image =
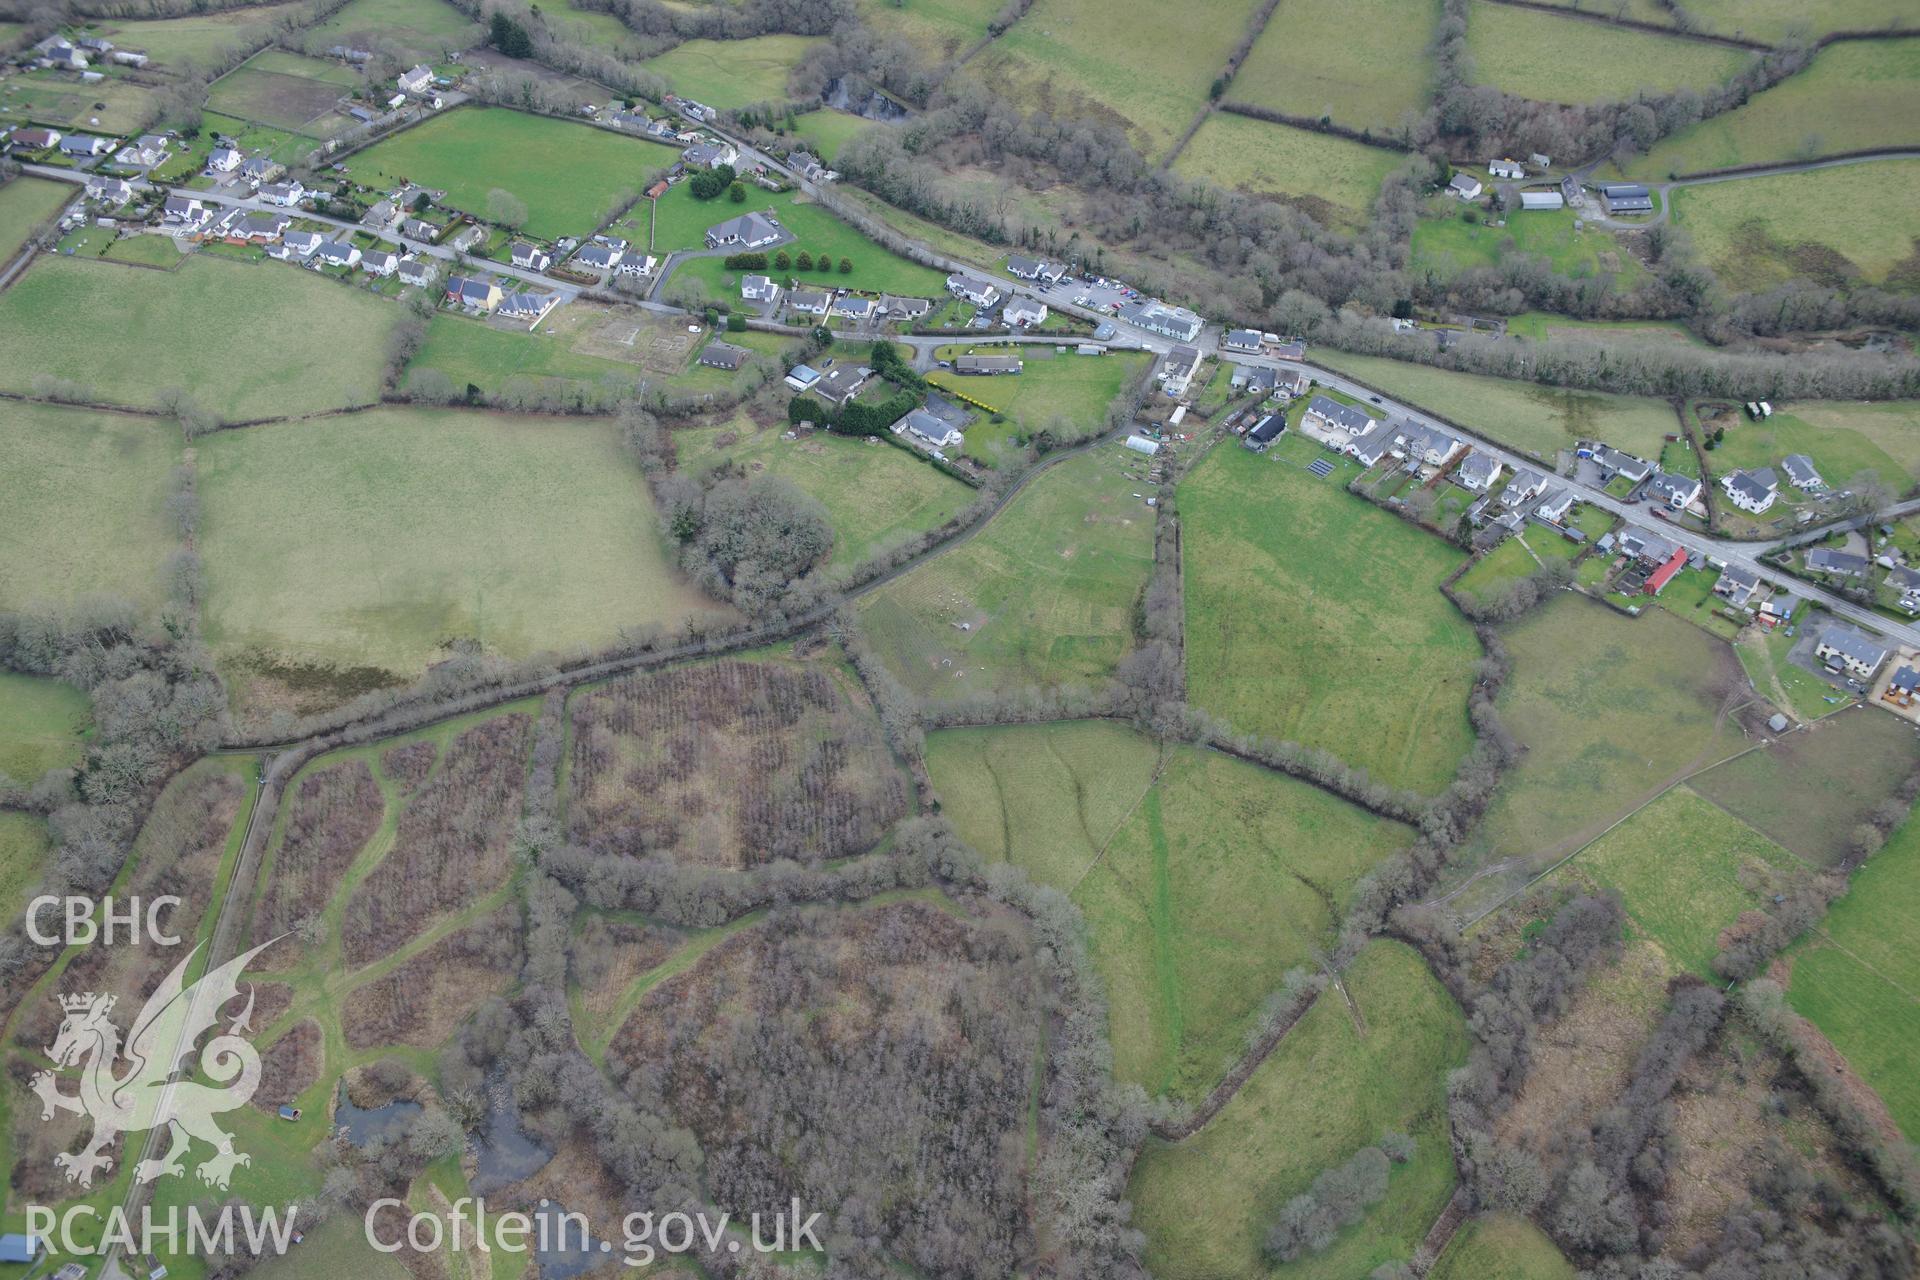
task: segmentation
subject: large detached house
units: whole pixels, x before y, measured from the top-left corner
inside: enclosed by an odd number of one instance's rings
[[[1726,494],[1736,507],[1751,514],[1762,514],[1772,506],[1777,496],[1778,478],[1772,468],[1764,467],[1754,471],[1736,470],[1725,475],[1721,482]]]
[[[705,239],[709,248],[733,248],[752,250],[776,243],[783,235],[780,225],[768,215],[756,211],[748,213],[713,226],[707,231]]]
[[[1843,624],[1836,623],[1828,626],[1820,636],[1814,651],[1815,655],[1831,669],[1862,680],[1871,678],[1889,654],[1885,643]]]

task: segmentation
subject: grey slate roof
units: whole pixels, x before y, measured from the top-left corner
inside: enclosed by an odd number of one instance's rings
[[[1355,435],[1370,429],[1374,422],[1373,417],[1357,407],[1341,404],[1323,395],[1315,395],[1309,403],[1308,412],[1325,419],[1329,423]]]

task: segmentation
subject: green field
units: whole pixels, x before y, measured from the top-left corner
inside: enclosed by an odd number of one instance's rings
[[[157,604],[163,596],[162,563],[176,547],[176,533],[164,510],[169,473],[182,457],[179,431],[155,420],[21,402],[0,413],[0,469],[6,476],[7,518],[0,521],[0,607],[37,611],[67,608],[89,597],[106,596],[144,607]]]
[[[1176,159],[1175,170],[1186,177],[1205,178],[1227,188],[1252,194],[1274,196],[1299,205],[1321,221],[1357,225],[1363,222],[1385,176],[1402,162],[1400,154],[1338,137],[1224,112],[1212,114]]]
[[[154,91],[117,75],[93,84],[59,78],[59,73],[48,71],[14,75],[0,83],[0,128],[32,121],[66,131],[83,129],[89,132],[120,135],[139,127],[147,118],[155,99]]]
[[[758,429],[749,419],[737,418],[731,423],[674,432],[680,468],[697,471],[728,461],[755,475],[763,471],[784,477],[823,503],[835,529],[835,544],[829,570],[850,569],[905,538],[940,525],[964,508],[973,494],[967,486],[900,448],[821,432],[803,440],[785,441],[782,429]],[[727,434],[738,438],[724,447],[720,441]]]
[[[1349,888],[1372,865],[1409,841],[1411,833],[1299,781],[1213,753],[1177,746],[1160,757],[1150,741],[1109,722],[1077,722],[1042,726],[945,731],[929,738],[927,763],[944,811],[966,842],[992,857],[1019,863],[1037,881],[1070,893],[1085,914],[1109,997],[1117,1079],[1186,1100],[1199,1100],[1236,1060],[1264,1001],[1292,966],[1310,966],[1343,917]]]
[[[1621,291],[1632,288],[1644,272],[1639,260],[1620,246],[1613,233],[1595,227],[1576,231],[1577,214],[1572,210],[1544,211],[1509,211],[1501,228],[1486,224],[1484,212],[1476,210],[1473,222],[1450,198],[1438,204],[1442,216],[1420,218],[1412,235],[1412,271],[1436,280],[1447,280],[1470,268],[1496,268],[1512,254],[1523,253],[1547,258],[1556,273],[1579,279],[1612,275]]]
[[[0,909],[12,916],[22,913],[45,868],[49,846],[45,820],[33,814],[8,810],[0,812]]]
[[[1037,0],[1021,19],[966,66],[968,76],[1019,106],[1060,116],[1098,119],[1127,129],[1134,144],[1151,159],[1162,158],[1206,101],[1210,87],[1244,33],[1256,6],[1249,0],[1195,0],[1179,6],[1133,6],[1119,22],[1107,0]]]
[[[934,298],[945,298],[945,274],[893,254],[797,192],[773,193],[750,187],[747,201],[737,204],[724,198],[704,202],[693,197],[690,183],[678,183],[656,204],[652,252],[663,255],[674,249],[704,248],[707,228],[753,211],[772,214],[796,239],[779,247],[797,259],[800,252],[852,260],[853,270],[848,274],[818,272],[803,278],[825,286]],[[740,272],[725,267],[723,257],[707,257],[681,263],[665,287],[669,291],[685,279],[701,280],[715,299],[738,304]],[[641,206],[636,243],[645,243],[647,206]],[[795,273],[771,272],[784,280]]]
[[[388,331],[400,315],[399,308],[307,273],[195,255],[175,272],[138,271],[77,258],[42,257],[0,299],[0,347],[15,357],[0,367],[0,388],[31,392],[38,370],[80,383],[101,400],[152,407],[170,390],[185,389],[207,410],[229,420],[315,412],[370,403],[378,397]],[[219,341],[208,340],[209,323],[222,333]]]
[[[1473,739],[1464,708],[1480,647],[1470,628],[1437,587],[1459,563],[1459,551],[1343,490],[1343,472],[1322,481],[1302,469],[1316,452],[1304,438],[1289,437],[1306,448],[1297,459],[1287,447],[1260,455],[1232,446],[1217,447],[1181,484],[1189,685],[1192,702],[1239,729],[1324,748],[1392,785],[1434,793],[1446,786]]]
[[[1639,90],[1663,92],[1689,85],[1699,90],[1728,79],[1754,55],[1722,45],[1653,34],[1607,24],[1478,0],[1470,9],[1467,44],[1480,82],[1532,100],[1576,104],[1628,100]]]
[[[527,206],[526,232],[539,237],[586,236],[626,197],[637,195],[651,176],[675,163],[670,149],[605,129],[501,108],[469,106],[453,110],[417,127],[388,138],[354,157],[349,166],[357,180],[383,186],[409,180],[447,192],[447,205],[483,218],[489,192],[496,188],[510,192]]]
[[[875,122],[842,111],[822,108],[797,116],[791,137],[809,142],[817,155],[830,165],[835,161],[841,147],[848,140],[867,129],[875,127]]]
[[[1826,700],[1834,697],[1832,687],[1822,678],[1787,660],[1797,638],[1787,634],[1787,627],[1775,627],[1763,633],[1749,634],[1735,644],[1735,652],[1744,670],[1761,696],[1776,703],[1800,720],[1811,721],[1833,713],[1840,708]]]
[[[1414,952],[1397,942],[1374,942],[1348,969],[1344,983],[1365,1022],[1361,1031],[1337,991],[1326,992],[1218,1115],[1196,1135],[1176,1145],[1150,1141],[1135,1166],[1130,1189],[1137,1226],[1148,1234],[1147,1265],[1163,1280],[1229,1280],[1265,1276],[1302,1280],[1355,1280],[1383,1262],[1408,1258],[1452,1193],[1455,1178],[1446,1125],[1445,1075],[1466,1058],[1468,1037],[1460,1011]],[[1389,1129],[1410,1133],[1418,1144],[1413,1161],[1394,1170],[1387,1196],[1360,1223],[1343,1231],[1327,1251],[1272,1269],[1261,1258],[1260,1242],[1288,1199],[1306,1189],[1321,1170],[1336,1165]]]
[[[208,68],[228,49],[249,44],[257,37],[257,30],[281,18],[303,13],[301,4],[285,4],[273,6],[244,7],[183,17],[141,21],[102,20],[91,25],[89,33],[109,36],[117,46],[142,50],[153,60],[148,67],[178,73],[187,62]]]
[[[108,260],[171,269],[181,262],[182,256],[178,242],[170,236],[154,234],[124,236],[111,242],[102,256]]]
[[[202,551],[207,567],[206,634],[223,654],[416,673],[453,638],[472,637],[508,656],[610,642],[622,626],[676,620],[704,603],[666,567],[646,486],[619,449],[609,424],[450,411],[378,411],[220,434],[201,446]]]
[[[1912,923],[1920,911],[1920,824],[1910,818],[1854,878],[1847,895],[1835,904],[1814,936],[1793,954],[1789,999],[1796,1009],[1817,1024],[1859,1074],[1876,1089],[1909,1139],[1920,1132],[1920,1072],[1913,1069],[1920,1047],[1920,953],[1912,945]]]
[[[1718,471],[1780,464],[1781,459],[1791,453],[1807,453],[1831,488],[1845,488],[1860,471],[1874,471],[1895,495],[1906,492],[1920,475],[1920,405],[1913,402],[1834,402],[1780,404],[1773,416],[1755,423],[1742,414],[1728,424],[1727,434],[1711,455]],[[1785,496],[1798,497],[1797,491],[1788,489]]]
[[[690,40],[640,65],[663,78],[673,92],[719,109],[730,110],[758,103],[785,103],[788,99],[787,82],[792,69],[816,42],[815,38],[780,34],[735,40]]]
[[[1039,474],[979,534],[861,600],[861,618],[874,648],[906,686],[923,696],[954,697],[1040,685],[1079,684],[1105,679],[1133,643],[1132,610],[1152,568],[1154,515],[1133,493],[1140,491],[1138,456],[1107,444],[1069,458]]]
[[[1829,865],[1842,857],[1852,829],[1920,765],[1920,745],[1910,727],[1897,717],[1862,708],[1830,717],[1711,770],[1692,781],[1694,788],[1805,860]]]
[[[1315,350],[1314,360],[1419,407],[1445,416],[1500,442],[1551,462],[1559,449],[1571,449],[1577,440],[1597,439],[1647,459],[1658,458],[1666,433],[1679,431],[1679,421],[1668,403],[1651,398],[1561,389],[1439,369],[1430,366],[1322,349]]]
[[[1833,169],[1779,175],[1679,189],[1672,194],[1672,220],[1690,232],[1699,250],[1723,281],[1741,289],[1758,290],[1800,277],[1835,286],[1857,282],[1920,285],[1920,259],[1914,246],[1920,232],[1920,162],[1919,158],[1873,162]]]
[[[1006,460],[1011,442],[1049,428],[1066,441],[1081,438],[1104,429],[1106,411],[1148,358],[1143,355],[1119,352],[1097,357],[1058,355],[1050,348],[1031,345],[1009,348],[963,344],[938,350],[942,360],[970,353],[986,355],[1018,354],[1025,364],[1018,375],[975,376],[936,370],[927,375],[928,381],[1003,416],[1007,421],[995,424],[990,416],[975,421],[966,431],[966,454],[991,465]]]
[[[988,25],[1004,6],[999,0],[855,0],[862,23],[875,32],[904,39],[935,61],[947,61],[987,35]]]
[[[1671,789],[1581,852],[1575,864],[1603,885],[1618,890],[1630,919],[1678,964],[1711,978],[1711,960],[1719,949],[1719,935],[1745,911],[1763,906],[1766,894],[1783,884],[1777,877],[1792,870],[1796,861],[1775,843],[1684,785]]]
[[[1337,126],[1381,132],[1397,129],[1405,115],[1418,115],[1426,107],[1430,88],[1428,51],[1441,6],[1430,0],[1301,0],[1270,21],[1229,86],[1226,98],[1313,120],[1328,118]],[[1344,38],[1341,33],[1365,33],[1365,39]]]
[[[90,700],[80,689],[57,680],[9,672],[0,672],[0,773],[23,784],[31,783],[49,769],[71,766],[80,760],[90,715]]]
[[[1812,8],[1796,0],[1693,0],[1683,10],[1701,32],[1775,42],[1794,32],[1817,36],[1832,31],[1873,31],[1910,25],[1911,11],[1901,0],[1832,0]],[[1673,22],[1673,12],[1658,0],[1624,0],[1601,11],[1608,17],[1617,14],[1636,21],[1667,25]],[[1583,0],[1546,0],[1561,7],[1596,11]]]
[[[387,40],[420,53],[460,52],[477,41],[483,29],[454,7],[439,0],[354,0],[314,30],[317,34],[360,41]]]
[[[1920,145],[1920,39],[1843,42],[1820,50],[1808,69],[1757,95],[1741,107],[1683,130],[1627,166],[1629,173],[1651,179],[1712,169],[1794,160],[1872,148]]]
[[[347,66],[268,48],[211,84],[207,104],[213,110],[291,131],[305,130],[323,137],[328,130],[315,126],[338,120],[337,99],[354,91],[360,77]]]
[[[0,262],[10,263],[36,227],[54,217],[73,196],[75,189],[64,183],[24,175],[0,185]]]
[[[1505,1213],[1474,1218],[1461,1226],[1429,1274],[1431,1280],[1575,1280],[1576,1271],[1547,1235],[1526,1218]]]
[[[1587,599],[1570,596],[1538,609],[1503,632],[1514,667],[1498,704],[1504,725],[1525,749],[1519,763],[1507,773],[1483,829],[1496,855],[1560,856],[1588,840],[1684,775],[1728,756],[1745,744],[1736,726],[1715,724],[1720,702],[1715,679],[1732,666],[1725,646],[1700,629],[1661,609],[1632,620]]]
[[[507,330],[449,313],[436,314],[429,323],[427,338],[408,366],[409,372],[429,368],[445,373],[458,389],[470,383],[489,393],[496,393],[510,380],[517,377],[617,386],[625,393],[648,371],[627,362],[580,353],[556,333],[541,331],[526,333]]]

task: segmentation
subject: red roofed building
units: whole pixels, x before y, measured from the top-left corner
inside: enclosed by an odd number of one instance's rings
[[[1685,549],[1677,549],[1672,556],[1648,577],[1645,584],[1645,595],[1657,596],[1668,583],[1686,564],[1688,557]]]

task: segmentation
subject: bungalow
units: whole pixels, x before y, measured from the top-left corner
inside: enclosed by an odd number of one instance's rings
[[[518,268],[535,271],[544,271],[551,265],[551,256],[539,246],[526,242],[515,241],[510,246],[510,258],[512,265]]]
[[[1171,306],[1155,298],[1141,302],[1122,305],[1116,314],[1122,321],[1181,342],[1193,342],[1205,324],[1198,315],[1183,307]]]
[[[923,408],[916,407],[892,425],[891,430],[894,434],[906,437],[928,449],[941,449],[958,445],[963,441],[962,433],[934,414]]]
[[[727,371],[737,371],[747,361],[751,353],[745,348],[717,340],[708,344],[697,357],[697,364]]]
[[[821,373],[803,364],[790,369],[784,380],[787,385],[797,392],[807,392],[821,379]]]
[[[1593,450],[1592,459],[1610,479],[1614,476],[1621,476],[1636,484],[1649,478],[1656,469],[1654,463],[1603,444]]]
[[[397,255],[388,250],[370,250],[363,255],[360,264],[363,270],[372,275],[389,278],[395,274],[399,261]]]
[[[499,308],[499,314],[512,318],[528,321],[529,327],[535,324],[558,303],[558,296],[548,293],[516,292],[504,297]]]
[[[1376,420],[1360,408],[1339,403],[1323,395],[1315,395],[1309,403],[1302,418],[1302,425],[1329,435],[1342,433],[1349,437],[1356,437],[1370,430]]]
[[[1817,548],[1807,553],[1805,566],[1812,572],[1842,577],[1862,578],[1866,575],[1871,563],[1865,556],[1826,548]]]
[[[1283,434],[1286,428],[1285,415],[1281,413],[1265,414],[1249,429],[1243,439],[1243,443],[1246,448],[1256,451],[1263,451]]]
[[[917,320],[929,314],[934,306],[930,299],[918,298],[906,298],[883,294],[880,299],[879,304],[881,310],[901,320],[910,321]]]
[[[1497,179],[1517,180],[1526,178],[1526,169],[1519,161],[1508,159],[1499,159],[1489,162],[1487,167],[1491,176]]]
[[[1049,315],[1049,309],[1045,303],[1023,298],[1015,298],[1008,301],[1002,311],[1002,319],[1009,327],[1031,327],[1043,323]]]
[[[1037,279],[1045,264],[1041,261],[1016,254],[1008,256],[1007,271],[1018,278],[1031,281]]]
[[[264,242],[279,239],[291,224],[291,219],[283,214],[272,214],[261,212],[250,212],[230,224],[228,234],[247,240]]]
[[[302,184],[296,180],[289,183],[269,183],[260,188],[258,195],[263,202],[284,207],[296,206],[307,193]]]
[[[1504,471],[1501,461],[1489,454],[1475,450],[1470,452],[1453,473],[1453,479],[1462,487],[1472,492],[1481,493],[1488,491]]]
[[[1478,198],[1484,189],[1483,185],[1469,174],[1456,172],[1447,186],[1447,193],[1465,201],[1471,201]]]
[[[318,232],[303,230],[289,230],[282,238],[282,243],[294,256],[305,257],[313,253],[323,242],[325,238]]]
[[[848,294],[837,299],[830,307],[831,314],[842,316],[863,324],[873,319],[877,313],[877,304],[871,299]]]
[[[1501,504],[1509,508],[1517,508],[1532,502],[1542,494],[1546,486],[1546,479],[1538,473],[1528,469],[1520,469],[1513,475],[1501,496]]]
[[[1648,485],[1648,493],[1675,511],[1683,511],[1698,499],[1702,490],[1702,484],[1699,478],[1685,475],[1657,471]]]
[[[999,301],[1002,295],[998,287],[990,283],[973,279],[961,273],[948,275],[945,285],[949,293],[969,302],[978,307],[990,307]]]
[[[397,268],[398,277],[405,285],[422,286],[430,284],[437,274],[437,269],[431,259],[410,257],[401,260]]]
[[[417,64],[410,69],[396,76],[396,85],[402,92],[418,96],[424,94],[433,86],[434,74],[430,68],[421,64]]]
[[[1823,491],[1828,487],[1810,457],[1804,454],[1790,454],[1783,459],[1782,466],[1790,483],[1804,492],[1813,493]]]
[[[409,218],[402,224],[402,234],[404,238],[430,243],[435,242],[442,233],[443,228],[431,222],[415,218]]]
[[[1886,658],[1888,651],[1883,643],[1851,627],[1837,623],[1828,626],[1818,639],[1814,652],[1831,670],[1846,673],[1862,680],[1871,678]]]
[[[616,269],[616,274],[621,276],[642,277],[651,275],[658,263],[658,258],[652,255],[638,255],[623,259]]]
[[[1752,514],[1762,514],[1772,506],[1777,496],[1778,480],[1772,468],[1764,467],[1754,471],[1736,470],[1723,477],[1721,484],[1735,506]]]
[[[1736,607],[1744,607],[1760,587],[1760,579],[1756,574],[1736,566],[1730,566],[1723,570],[1712,591]]]
[[[788,297],[788,306],[792,311],[804,314],[824,316],[831,303],[831,296],[824,291],[795,289]]]
[[[206,170],[210,173],[231,173],[238,169],[245,159],[240,152],[230,147],[220,146],[211,150],[206,163]]]
[[[682,153],[683,160],[691,166],[708,169],[734,165],[738,158],[737,150],[729,143],[721,140],[710,140],[698,143],[685,149]]]
[[[613,247],[596,244],[590,244],[581,248],[575,255],[573,259],[574,264],[595,271],[607,271],[617,266],[624,256],[624,247]]]
[[[359,248],[349,243],[327,240],[323,240],[313,251],[314,260],[332,266],[344,267],[350,269],[360,263],[363,255]]]
[[[79,158],[90,158],[111,152],[116,144],[114,139],[94,135],[77,134],[65,136],[59,140],[58,149],[63,155]]]
[[[57,130],[39,127],[27,127],[14,130],[10,137],[11,149],[15,152],[31,152],[42,151],[55,147],[62,139],[63,135]]]
[[[131,185],[122,179],[102,176],[94,176],[86,183],[85,192],[88,199],[113,207],[126,203],[134,194]]]
[[[1275,392],[1279,382],[1279,372],[1273,369],[1261,367],[1247,370],[1244,385],[1248,394],[1260,399],[1270,398]]]
[[[841,364],[815,382],[813,389],[820,397],[837,406],[850,402],[868,380],[870,373],[866,369],[848,364]]]
[[[782,288],[769,277],[764,275],[748,275],[743,278],[741,289],[741,296],[744,301],[757,302],[765,304],[777,303]]]
[[[1022,372],[1023,362],[1019,358],[1011,356],[991,356],[961,355],[954,361],[955,373],[965,375],[985,375],[1018,374]]]
[[[495,311],[502,303],[502,293],[498,286],[490,282],[463,276],[451,276],[448,282],[446,294],[448,300],[469,309],[489,313]]]
[[[1534,516],[1543,521],[1556,526],[1562,525],[1571,511],[1575,501],[1575,494],[1570,488],[1561,488],[1552,491],[1537,504],[1533,511]]]
[[[1195,374],[1201,365],[1203,357],[1197,349],[1187,346],[1176,346],[1164,360],[1159,375],[1165,395],[1177,399],[1185,395]]]
[[[1240,353],[1258,353],[1262,348],[1264,339],[1260,332],[1246,329],[1229,330],[1224,336],[1222,344],[1225,349]]]
[[[163,205],[163,217],[166,222],[181,224],[197,224],[205,218],[207,212],[204,203],[196,197],[177,195],[167,197]]]
[[[748,251],[778,242],[784,234],[778,222],[770,216],[756,211],[748,213],[713,226],[706,233],[705,240],[708,248],[737,247]]]

